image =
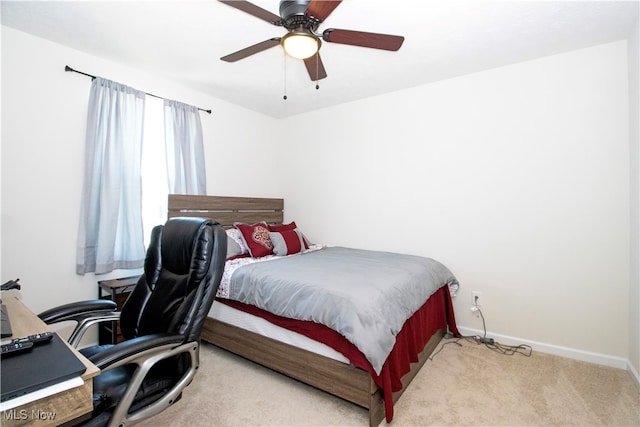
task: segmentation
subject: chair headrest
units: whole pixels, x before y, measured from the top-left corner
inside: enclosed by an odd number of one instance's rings
[[[208,267],[208,257],[211,246],[210,236],[205,233],[205,228],[213,223],[211,220],[200,218],[180,218],[171,218],[163,227],[161,241],[161,258],[163,267],[177,275],[192,274],[192,279],[200,280],[206,275]]]

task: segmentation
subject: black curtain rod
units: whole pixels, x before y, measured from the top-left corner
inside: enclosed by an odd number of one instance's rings
[[[66,65],[65,68],[65,72],[73,72],[84,75],[90,77],[95,80],[96,76],[85,73],[74,69]],[[150,93],[144,92],[146,95],[162,99],[167,99]],[[212,114],[212,110],[211,109],[207,110],[206,109],[198,108],[198,110],[206,112],[210,114]]]

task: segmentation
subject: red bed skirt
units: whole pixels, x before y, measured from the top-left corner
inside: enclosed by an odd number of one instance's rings
[[[326,326],[309,321],[301,321],[278,316],[253,306],[226,299],[216,300],[237,309],[262,318],[276,325],[301,334],[327,345],[347,357],[353,365],[370,372],[375,383],[382,389],[385,403],[385,414],[387,422],[391,422],[393,415],[393,393],[402,389],[401,378],[411,369],[410,364],[418,361],[419,355],[433,334],[438,330],[447,328],[453,335],[459,335],[456,325],[452,302],[448,286],[443,286],[435,292],[413,316],[406,321],[403,327],[396,337],[396,343],[383,366],[380,375],[377,375],[369,362],[359,350],[342,336]]]

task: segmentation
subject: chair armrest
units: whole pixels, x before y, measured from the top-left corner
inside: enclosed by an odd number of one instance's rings
[[[117,305],[114,301],[102,299],[75,302],[55,307],[39,314],[38,317],[47,324],[51,324],[66,321],[75,321],[76,325],[68,340],[70,345],[77,347],[86,331],[93,325],[109,321],[118,321],[121,313],[117,311]]]
[[[37,316],[46,323],[49,324],[70,320],[77,321],[77,319],[86,317],[87,315],[94,316],[109,313],[117,310],[117,305],[114,301],[102,299],[93,300],[81,301],[63,305],[44,311]]]
[[[184,337],[178,334],[154,334],[139,337],[119,343],[113,346],[88,357],[92,363],[102,370],[119,366],[129,363],[134,363],[136,359],[144,358],[157,351],[164,351],[168,348],[174,347],[182,344]]]

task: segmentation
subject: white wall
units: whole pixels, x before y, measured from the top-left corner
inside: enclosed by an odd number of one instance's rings
[[[86,112],[91,79],[80,74],[64,72],[65,64],[92,75],[99,75],[156,94],[208,109],[213,108],[213,115],[201,113],[206,149],[208,191],[212,194],[278,196],[280,192],[276,180],[267,173],[257,180],[250,174],[241,174],[237,170],[259,170],[272,161],[272,148],[268,142],[268,135],[275,135],[273,119],[200,94],[132,69],[2,26],[2,281],[17,277],[21,278],[23,299],[28,306],[37,312],[57,304],[70,302],[77,299],[94,298],[97,294],[96,281],[105,277],[91,275],[79,276],[75,274],[75,249],[82,182]],[[227,161],[229,157],[238,152],[253,154],[242,158],[242,165]]]
[[[291,153],[282,183],[289,219],[294,219],[309,236],[324,243],[418,254],[433,257],[448,265],[461,281],[461,291],[454,301],[459,325],[481,331],[482,321],[470,313],[471,291],[482,291],[485,302],[483,310],[490,332],[542,344],[550,351],[568,348],[623,367],[628,355],[629,269],[629,153],[626,42],[617,42],[443,81],[290,118],[285,125],[293,133],[309,129],[304,139],[282,142],[281,150]]]
[[[630,182],[631,218],[630,277],[630,289],[629,308],[630,312],[629,357],[631,368],[637,381],[640,381],[640,110],[639,106],[640,92],[640,62],[639,23],[637,22],[630,35],[628,45],[629,79],[630,153],[630,161],[631,177]]]

